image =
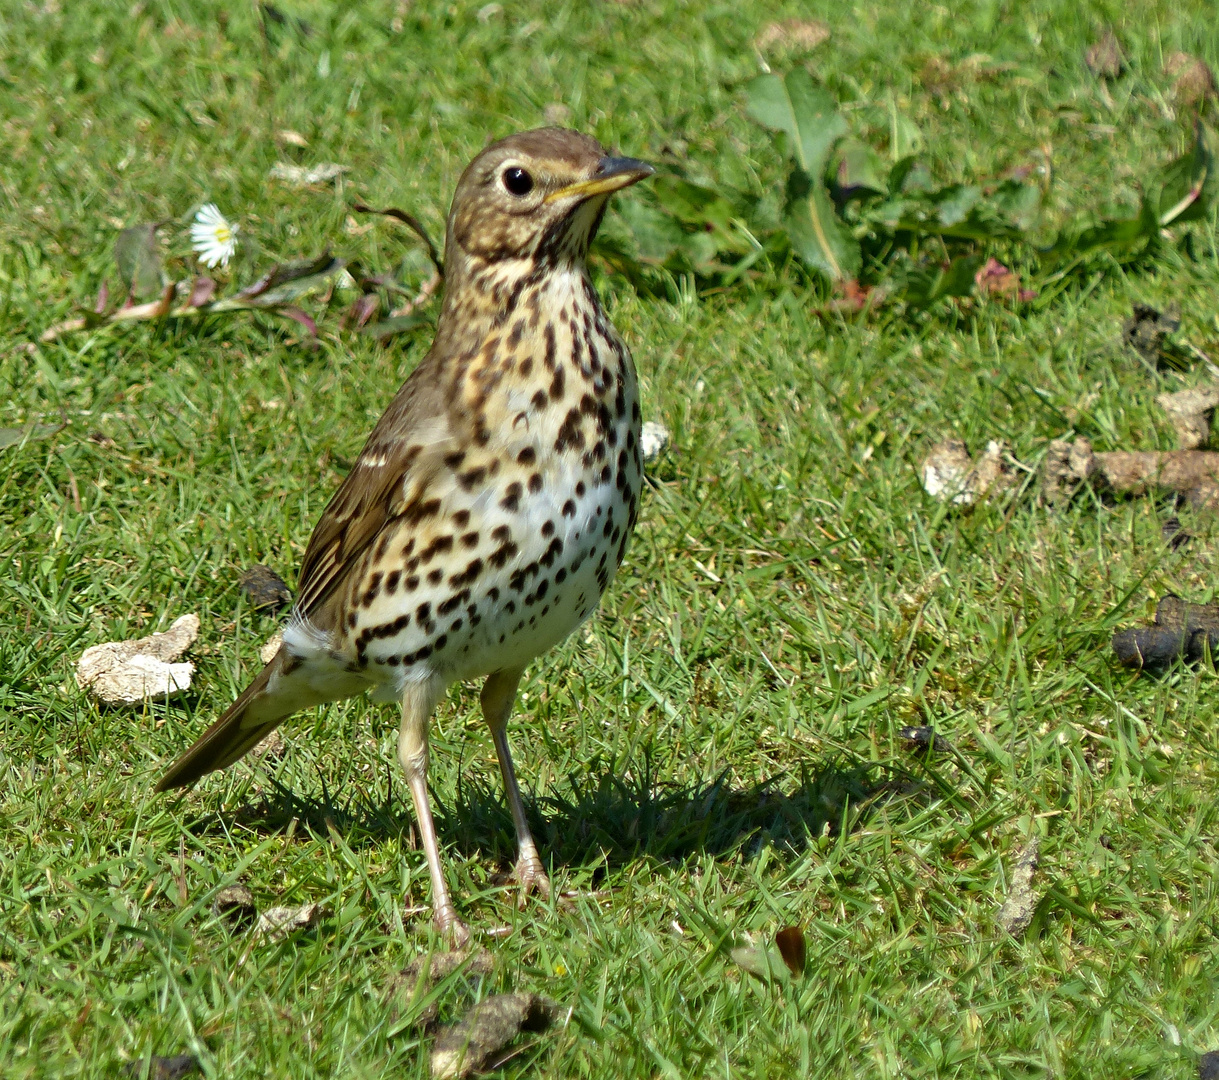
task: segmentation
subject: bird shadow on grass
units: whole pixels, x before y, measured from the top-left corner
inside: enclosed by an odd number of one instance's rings
[[[544,856],[558,865],[615,867],[643,858],[678,863],[698,852],[721,858],[739,851],[752,856],[768,845],[797,854],[822,835],[858,829],[880,806],[899,796],[917,800],[922,788],[876,762],[831,761],[757,783],[738,785],[726,773],[711,781],[679,786],[663,780],[647,758],[628,768],[594,761],[582,776],[572,776],[540,798],[526,798],[528,819]],[[324,788],[321,796],[303,796],[279,787],[227,816],[232,823],[266,833],[283,831],[295,818],[298,834],[325,835],[332,827],[353,850],[397,839],[406,847],[414,844],[413,814],[404,791],[399,789],[385,802],[375,802],[362,791],[348,788],[337,798]],[[433,809],[441,843],[468,858],[477,858],[508,867],[516,857],[515,834],[510,814],[498,785],[466,780],[450,803],[433,796]]]

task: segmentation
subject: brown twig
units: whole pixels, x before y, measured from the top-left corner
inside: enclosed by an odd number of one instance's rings
[[[429,258],[436,270],[437,275],[443,279],[444,273],[443,262],[438,250],[422,222],[412,214],[397,208],[376,209],[358,201],[353,207],[356,212],[390,217],[405,224],[415,232],[425,245]]]

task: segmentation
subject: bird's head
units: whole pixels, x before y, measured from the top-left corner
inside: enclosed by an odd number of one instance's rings
[[[652,175],[653,167],[635,159],[609,156],[595,138],[562,128],[544,128],[512,135],[485,148],[467,168],[458,183],[448,221],[446,261],[452,266],[455,260],[484,265],[520,260],[533,264],[582,261],[600,222],[610,194]]]

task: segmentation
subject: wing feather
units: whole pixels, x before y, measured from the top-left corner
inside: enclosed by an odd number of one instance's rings
[[[327,600],[334,594],[387,525],[409,513],[411,507],[422,499],[437,472],[443,450],[451,441],[447,403],[437,378],[428,378],[430,366],[426,359],[403,386],[373,430],[354,465],[329,502],[311,536],[301,566],[295,611],[322,629],[329,629],[324,613]]]

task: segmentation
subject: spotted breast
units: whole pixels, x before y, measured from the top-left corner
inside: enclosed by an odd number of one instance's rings
[[[445,433],[433,428],[405,452],[415,462],[403,511],[368,550],[358,571],[351,574],[331,627],[319,627],[298,616],[284,633],[285,644],[299,660],[367,679],[378,699],[399,700],[405,682],[438,674],[448,683],[524,665],[563,639],[593,612],[623,559],[636,518],[642,473],[639,446],[640,411],[634,368],[628,351],[605,317],[587,275],[577,271],[547,275],[513,305],[519,313],[468,351],[469,372],[456,365],[448,391],[458,413]],[[480,441],[478,432],[498,433]]]

